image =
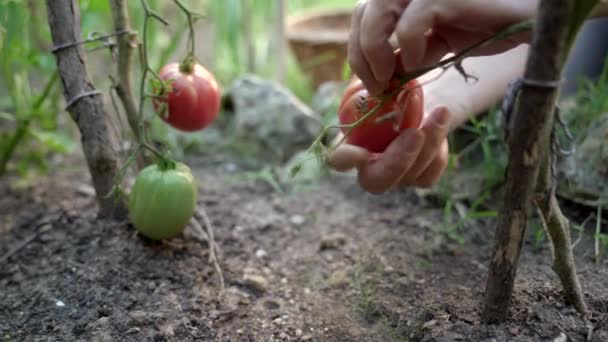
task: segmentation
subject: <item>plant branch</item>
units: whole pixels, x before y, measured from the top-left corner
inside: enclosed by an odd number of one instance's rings
[[[129,33],[118,37],[118,58],[117,71],[118,81],[114,86],[123,106],[130,127],[137,140],[140,140],[140,132],[138,122],[138,109],[132,93],[132,68],[135,48],[137,45],[135,33]],[[115,32],[133,32],[130,23],[127,2],[126,0],[110,0]]]

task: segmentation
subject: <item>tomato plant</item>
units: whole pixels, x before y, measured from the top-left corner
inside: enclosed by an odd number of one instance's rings
[[[198,63],[182,63],[171,63],[162,67],[159,72],[159,76],[168,86],[167,93],[155,97],[154,104],[156,111],[166,123],[179,130],[189,132],[200,130],[206,127],[216,119],[220,109],[220,88],[213,74]]]
[[[399,50],[395,55],[397,62],[397,70],[386,92],[396,92],[383,105],[364,121],[353,128],[343,128],[342,132],[349,135],[344,142],[364,148],[371,152],[380,153],[403,131],[410,128],[419,126],[422,120],[423,108],[423,92],[418,81],[414,79],[409,81],[402,85],[398,76],[404,74],[399,55]],[[338,108],[339,121],[344,126],[355,122],[371,111],[379,104],[381,100],[370,95],[360,80],[356,78],[348,84]]]
[[[138,175],[129,197],[129,214],[132,223],[141,234],[149,238],[157,240],[170,238],[181,234],[193,215],[196,207],[198,194],[196,181],[189,167],[182,163],[165,161],[150,165],[143,169]]]

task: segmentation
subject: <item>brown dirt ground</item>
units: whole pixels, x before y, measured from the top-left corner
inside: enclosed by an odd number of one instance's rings
[[[202,184],[200,200],[212,219],[226,281],[226,293],[219,299],[217,275],[207,261],[208,247],[187,236],[163,243],[144,240],[127,223],[100,221],[94,217],[95,206],[81,167],[57,170],[30,186],[17,187],[14,178],[0,181],[0,257],[24,241],[32,240],[7,260],[0,260],[0,340],[7,341],[548,341],[585,340],[592,329],[592,341],[608,341],[608,257],[597,266],[589,257],[590,238],[585,238],[577,247],[579,271],[592,315],[588,323],[579,318],[571,306],[564,305],[559,284],[551,270],[548,247],[532,248],[531,237],[527,240],[520,264],[510,322],[499,326],[483,326],[479,322],[494,223],[490,220],[467,233],[464,245],[449,241],[441,232],[442,210],[408,190],[381,196],[364,195],[349,177],[327,178],[308,190],[284,194],[274,191],[267,183],[239,178],[225,170],[226,163],[191,162]]]

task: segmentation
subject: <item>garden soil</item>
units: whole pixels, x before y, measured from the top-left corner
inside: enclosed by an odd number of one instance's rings
[[[95,218],[95,204],[84,167],[59,169],[26,185],[10,177],[0,182],[0,258],[11,252],[11,257],[0,259],[0,341],[397,341],[587,341],[608,341],[608,256],[596,264],[592,258],[592,238],[584,237],[576,246],[578,268],[591,314],[588,321],[581,319],[572,307],[564,303],[560,285],[550,266],[550,250],[545,243],[537,244],[529,233],[522,255],[509,322],[491,327],[479,324],[486,277],[493,240],[494,220],[462,233],[465,242],[455,242],[442,233],[443,210],[410,189],[376,197],[362,192],[351,177],[332,177],[299,191],[279,192],[266,182],[241,175],[233,162],[190,162],[201,184],[200,203],[212,221],[226,288],[220,293],[218,274],[209,260],[209,244],[194,238],[190,228],[184,236],[162,243],[145,240],[126,222],[103,221]],[[63,165],[85,165],[74,160]]]

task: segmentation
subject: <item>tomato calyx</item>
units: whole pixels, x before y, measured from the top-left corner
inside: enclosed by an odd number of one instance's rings
[[[196,64],[196,60],[194,56],[192,55],[188,55],[179,65],[179,70],[181,73],[188,74],[192,74],[194,70],[194,65]]]
[[[173,160],[169,158],[163,157],[165,158],[160,159],[157,163],[158,166],[161,171],[168,171],[176,169],[177,165],[176,161]]]

